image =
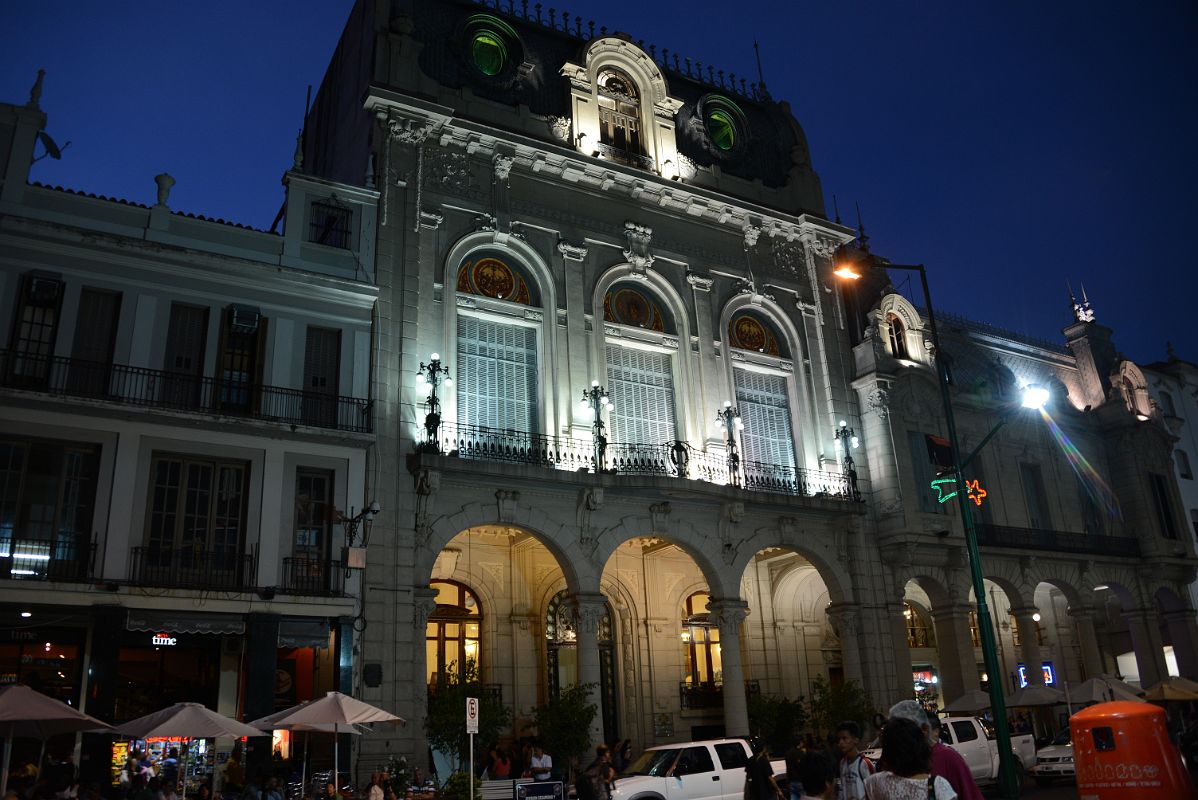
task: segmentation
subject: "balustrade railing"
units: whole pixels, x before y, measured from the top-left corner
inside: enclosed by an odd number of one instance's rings
[[[680,706],[682,710],[688,710],[722,708],[724,688],[722,681],[696,683],[686,682],[680,682],[679,687]],[[760,685],[758,680],[745,680],[745,696],[760,695]]]
[[[438,431],[438,452],[462,459],[521,464],[568,471],[595,470],[595,452],[590,438],[584,440],[481,426],[442,422]],[[737,485],[725,453],[697,450],[682,440],[658,444],[626,443],[607,443],[602,471],[615,474],[673,477],[701,481],[719,485]],[[806,496],[820,496],[849,501],[861,499],[854,481],[845,474],[803,469],[760,462],[749,461],[739,464],[737,476],[748,490]]]
[[[294,557],[283,558],[283,570],[278,591],[285,594],[308,596],[339,596],[344,594],[344,578],[345,572],[340,561],[325,559]]]
[[[93,576],[96,545],[89,537],[71,533],[58,533],[52,538],[41,538],[16,536],[9,534],[0,535],[0,579],[47,580],[69,582],[89,582]]]
[[[1138,557],[1140,553],[1139,541],[1134,537],[1102,535],[994,525],[987,523],[977,523],[976,528],[978,544],[983,546],[1006,547],[1126,557]]]
[[[252,591],[255,586],[255,556],[231,550],[210,551],[187,547],[171,548],[142,546],[131,548],[130,581],[133,585],[206,590],[239,591]]]
[[[136,406],[237,416],[353,432],[370,432],[372,428],[371,404],[369,400],[270,386],[228,377],[218,378],[68,358],[31,356],[3,349],[0,353],[0,386],[42,392],[54,395],[94,399]]]

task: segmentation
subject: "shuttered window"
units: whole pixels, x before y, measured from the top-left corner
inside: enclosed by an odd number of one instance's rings
[[[458,315],[458,338],[457,395],[459,423],[528,432],[537,432],[537,355],[536,332],[534,328]]]
[[[737,409],[742,417],[742,447],[744,460],[794,468],[795,463],[793,442],[788,403],[787,385],[785,377],[741,369],[734,369]]]
[[[675,425],[673,380],[670,356],[626,347],[608,345],[606,349],[608,369],[608,390],[614,409],[610,416],[610,440],[616,443],[657,445],[677,439]]]

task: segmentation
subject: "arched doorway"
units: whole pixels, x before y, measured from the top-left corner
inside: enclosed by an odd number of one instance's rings
[[[460,582],[444,581],[430,581],[430,588],[436,592],[436,607],[426,625],[426,657],[427,685],[432,686],[446,682],[450,675],[461,677],[469,662],[471,672],[477,675],[481,667],[479,643],[483,617],[478,599],[472,591]]]
[[[550,599],[545,616],[546,668],[549,697],[557,698],[562,688],[575,684],[578,678],[576,619],[567,591],[561,590]],[[605,742],[617,741],[619,737],[617,690],[613,628],[611,608],[606,603],[597,634],[600,660],[600,708]]]

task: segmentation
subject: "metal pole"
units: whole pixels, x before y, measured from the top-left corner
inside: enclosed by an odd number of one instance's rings
[[[993,625],[986,597],[976,531],[967,493],[959,490],[957,495],[964,531],[977,612],[985,668],[990,678],[988,685],[996,732],[999,762],[999,789],[1001,796],[1010,800],[1016,800],[1019,794],[1004,697],[1000,681],[996,680],[999,671]],[[927,306],[928,320],[935,352],[935,363],[949,437],[954,476],[959,489],[964,486],[959,445],[946,370],[934,316],[932,299],[924,265],[913,267],[918,270]]]

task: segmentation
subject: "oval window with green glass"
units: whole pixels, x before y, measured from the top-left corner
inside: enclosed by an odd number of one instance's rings
[[[737,127],[731,113],[724,109],[717,109],[709,112],[707,116],[707,129],[713,143],[717,148],[723,151],[730,151],[736,146],[738,139]]]
[[[471,51],[474,64],[485,75],[494,76],[502,72],[507,62],[508,55],[506,46],[501,35],[491,31],[483,30],[475,33],[472,38]]]

